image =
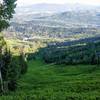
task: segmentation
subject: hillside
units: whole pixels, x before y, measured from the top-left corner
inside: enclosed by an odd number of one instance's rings
[[[100,99],[100,78],[100,68],[93,65],[78,65],[74,66],[58,65],[49,65],[44,63],[44,62],[37,60],[33,61],[28,62],[29,67],[28,72],[25,76],[21,78],[19,82],[17,91],[6,96],[0,96],[0,100],[38,100],[93,100]]]

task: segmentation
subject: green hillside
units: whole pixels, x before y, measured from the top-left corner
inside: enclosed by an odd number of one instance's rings
[[[71,65],[58,65],[50,64],[48,65],[44,63],[45,62],[38,60],[34,60],[36,61],[29,61],[28,64],[28,73],[21,78],[18,83],[18,88],[16,92],[10,93],[4,96],[0,96],[0,100],[100,100],[100,67],[95,65]]]

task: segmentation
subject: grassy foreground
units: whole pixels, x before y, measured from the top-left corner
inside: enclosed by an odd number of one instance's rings
[[[37,60],[36,61],[32,61],[28,62],[29,68],[27,74],[22,77],[19,81],[18,87],[17,91],[13,93],[9,93],[8,95],[4,96],[0,96],[0,100],[100,100],[100,67],[93,66],[89,65],[68,66],[64,65],[48,65],[41,61]]]

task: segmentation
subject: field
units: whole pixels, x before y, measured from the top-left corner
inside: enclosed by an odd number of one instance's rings
[[[30,61],[28,62],[28,66],[29,66],[27,74],[20,78],[19,82],[18,83],[18,88],[16,92],[11,92],[5,96],[0,96],[0,100],[100,100],[100,68],[99,66],[91,65],[71,65],[58,65],[50,64],[48,65],[43,62],[44,61],[38,60],[34,60],[36,61]]]

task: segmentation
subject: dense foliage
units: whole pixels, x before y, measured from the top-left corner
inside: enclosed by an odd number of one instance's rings
[[[17,81],[21,75],[23,71],[24,73],[28,70],[26,69],[25,69],[26,68],[27,64],[24,58],[22,57],[23,58],[19,57],[16,57],[12,56],[11,52],[8,49],[7,45],[2,35],[0,35],[0,94],[5,93],[9,92],[7,91],[12,91],[16,90],[17,85]],[[3,0],[3,2],[0,2],[0,32],[4,29],[8,27],[9,26],[9,22],[11,18],[12,18],[14,13],[14,9],[16,6],[15,2],[17,1],[15,0]],[[24,65],[26,67],[24,68]],[[23,56],[25,55],[20,55]]]
[[[89,38],[77,40],[69,42],[52,43],[50,44],[45,48],[40,49],[38,53],[37,54],[33,54],[33,57],[31,53],[29,56],[29,58],[31,58],[39,55],[40,56],[41,56],[46,63],[50,63],[63,64],[70,64],[68,65],[73,64],[100,64],[100,37],[96,37],[92,38]]]
[[[14,11],[15,6],[16,8],[16,3],[15,5],[16,0],[3,0],[2,4],[1,2],[0,5],[0,31],[4,30],[3,29],[8,27],[9,25],[9,20],[13,17]]]
[[[0,93],[7,93],[8,91],[12,91],[16,90],[17,86],[17,81],[20,77],[22,75],[22,71],[24,75],[25,74],[27,70],[27,64],[24,58],[24,54],[22,54],[19,56],[13,56],[10,51],[10,50],[7,49],[7,46],[5,41],[3,37],[0,37],[0,49],[1,47],[0,52]]]

